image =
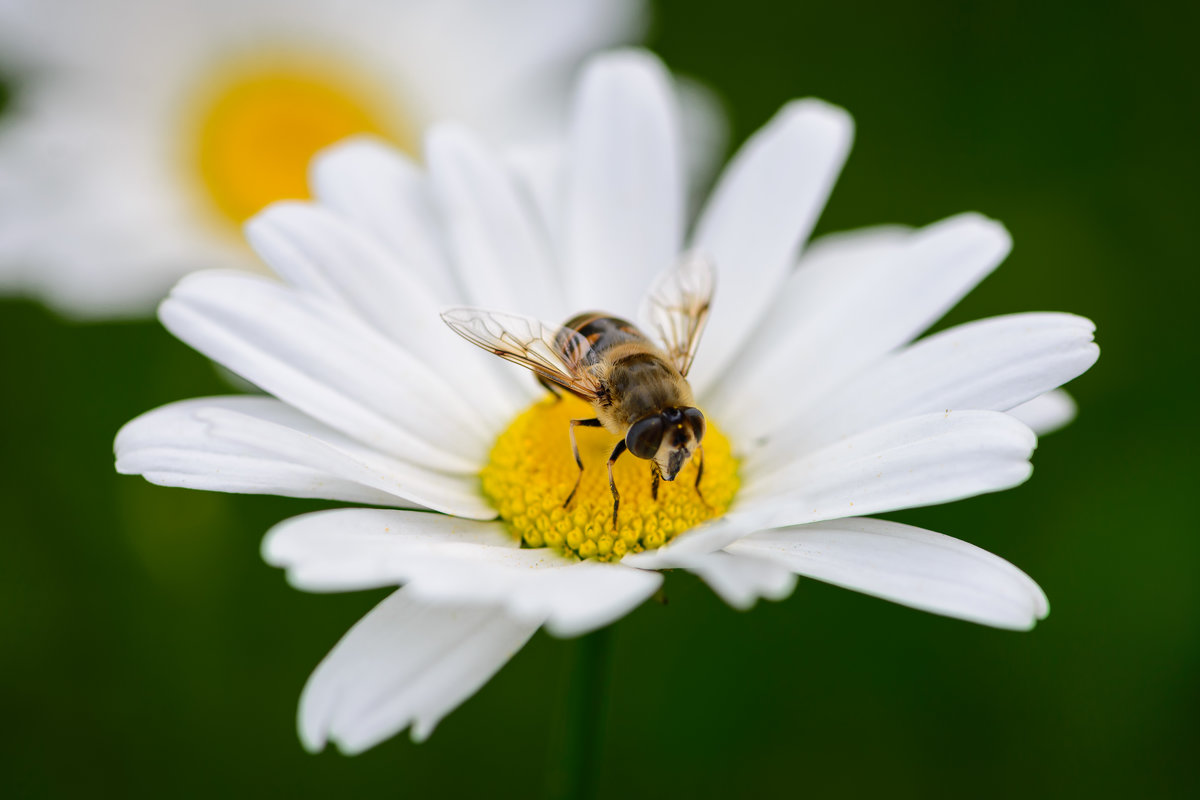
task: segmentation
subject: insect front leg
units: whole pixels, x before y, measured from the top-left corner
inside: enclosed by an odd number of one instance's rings
[[[584,469],[578,449],[575,437],[575,430],[576,426],[590,427],[602,427],[602,424],[598,418],[590,419],[574,419],[569,421],[569,434],[573,455],[579,470],[576,481],[572,490],[563,504],[564,509],[568,507],[573,499],[579,487]]]
[[[702,493],[700,488],[700,484],[703,474],[704,469],[703,450],[702,445],[697,445],[695,456],[697,460],[697,476],[695,482],[694,487],[698,496],[705,505],[711,509],[711,505],[707,502]]]
[[[612,469],[615,462],[626,449],[626,444],[624,440],[620,440],[614,449],[607,463],[610,487],[613,497],[613,529],[617,531],[617,527],[619,504],[619,494],[614,481]]]
[[[652,475],[652,480],[651,491],[653,500],[657,501],[659,488],[661,479],[657,468],[653,467],[651,468]]]

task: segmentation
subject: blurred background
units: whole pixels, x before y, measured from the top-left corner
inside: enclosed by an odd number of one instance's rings
[[[689,575],[668,576],[668,605],[648,604],[614,627],[611,702],[601,758],[599,795],[654,798],[787,794],[921,797],[1194,796],[1200,784],[1200,533],[1187,495],[1196,482],[1195,214],[1198,73],[1194,56],[1196,9],[1139,3],[865,3],[662,0],[648,42],[673,68],[713,86],[726,104],[734,147],[792,97],[815,95],[847,107],[858,122],[856,145],[817,232],[887,222],[922,224],[968,209],[1002,219],[1016,239],[1012,257],[941,324],[1024,310],[1070,310],[1096,320],[1102,360],[1070,387],[1082,410],[1073,426],[1041,440],[1032,481],[1013,491],[893,517],[963,538],[1013,561],[1041,582],[1054,610],[1031,634],[1013,634],[940,618],[806,580],[787,601],[735,613]],[[154,323],[69,325],[30,301],[0,305],[2,430],[0,577],[0,783],[8,796],[400,795],[541,797],[564,724],[565,685],[577,644],[540,635],[422,746],[402,735],[356,758],[304,753],[293,730],[298,694],[313,667],[347,628],[386,593],[307,596],[258,558],[260,536],[273,523],[320,503],[165,489],[112,471],[111,437],[132,416],[171,400],[229,391],[209,364]]]

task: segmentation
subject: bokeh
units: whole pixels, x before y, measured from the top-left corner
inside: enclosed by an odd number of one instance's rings
[[[1198,80],[1195,7],[1132,3],[868,3],[666,0],[658,4],[649,43],[672,67],[714,87],[726,105],[735,146],[792,97],[815,95],[847,107],[858,122],[855,148],[818,229],[825,232],[884,222],[924,224],[962,210],[978,210],[1004,221],[1016,239],[1012,257],[944,320],[943,325],[1016,310],[1064,310],[1094,318],[1102,359],[1070,387],[1082,410],[1073,426],[1041,440],[1032,481],[1014,491],[892,517],[966,539],[1015,562],[1046,588],[1053,613],[1030,634],[1001,632],[918,612],[807,580],[785,601],[735,613],[689,574],[668,576],[665,604],[649,603],[615,626],[610,703],[597,794],[624,798],[792,796],[1191,797],[1200,787],[1200,535],[1189,493],[1197,483],[1195,199]],[[176,399],[228,392],[227,382],[205,361],[154,323],[69,325],[30,301],[1,303],[0,478],[0,782],[7,797],[110,796],[542,796],[557,764],[569,669],[578,644],[540,635],[421,746],[402,735],[356,758],[303,752],[293,730],[297,699],[308,673],[342,633],[385,593],[318,596],[295,591],[258,557],[261,535],[272,523],[321,503],[165,489],[113,473],[111,439],[120,425],[144,410]]]

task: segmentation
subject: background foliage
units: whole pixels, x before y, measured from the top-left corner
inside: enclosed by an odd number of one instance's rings
[[[599,793],[631,797],[870,794],[894,796],[1187,796],[1199,786],[1200,543],[1189,494],[1196,480],[1195,272],[1196,11],[1131,3],[855,3],[663,0],[650,42],[673,67],[710,83],[726,100],[736,144],[792,97],[815,95],[846,106],[857,118],[858,141],[819,229],[829,231],[882,222],[924,223],[974,208],[1005,221],[1017,244],[1007,263],[946,318],[946,323],[1020,310],[1071,310],[1095,319],[1103,354],[1098,366],[1072,386],[1083,412],[1073,427],[1042,440],[1033,481],[1015,491],[896,516],[999,552],[1032,574],[1049,593],[1055,611],[1031,634],[1010,634],[934,617],[806,580],[789,600],[740,615],[687,575],[668,578],[669,605],[648,604],[616,627],[612,698]],[[418,747],[401,736],[358,758],[303,753],[292,727],[298,693],[312,666],[381,593],[317,597],[296,592],[257,556],[261,534],[274,522],[318,504],[164,489],[112,472],[111,439],[118,426],[140,412],[171,400],[228,391],[208,364],[153,323],[66,326],[32,303],[0,304],[2,451],[0,569],[0,774],[16,795],[335,796],[348,794],[538,796],[555,764],[572,644],[539,635],[501,674]]]

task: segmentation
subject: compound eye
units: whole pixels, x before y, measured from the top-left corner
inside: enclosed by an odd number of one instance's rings
[[[706,422],[703,414],[699,409],[692,407],[687,407],[683,412],[685,419],[690,423],[697,443],[702,441],[706,428]]]
[[[654,416],[640,420],[631,427],[626,436],[626,444],[630,452],[637,457],[644,459],[653,459],[657,453],[663,437],[664,429],[664,424],[660,416]]]

